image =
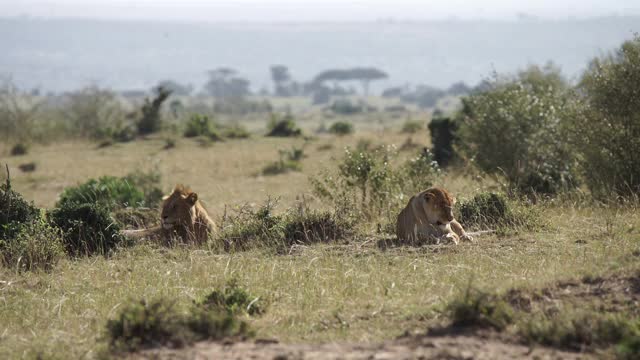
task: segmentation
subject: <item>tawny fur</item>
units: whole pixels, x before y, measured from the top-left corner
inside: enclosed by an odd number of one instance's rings
[[[198,199],[198,195],[189,189],[181,185],[176,185],[171,194],[163,198],[161,217],[161,225],[150,229],[130,230],[121,231],[123,235],[134,239],[157,235],[161,235],[166,241],[170,241],[176,236],[180,238],[183,242],[200,244],[206,243],[210,236],[215,233],[215,224],[208,214],[204,207]]]
[[[412,244],[435,243],[440,243],[442,240],[451,241],[457,244],[461,240],[473,241],[473,239],[454,218],[453,213],[453,207],[455,200],[445,189],[439,188],[430,188],[415,195],[410,199],[407,205],[398,216],[396,230],[396,234],[399,241]]]

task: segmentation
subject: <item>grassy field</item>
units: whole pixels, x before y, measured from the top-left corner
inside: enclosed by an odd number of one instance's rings
[[[344,242],[295,247],[285,256],[266,249],[224,254],[204,248],[164,248],[148,242],[120,250],[111,258],[97,257],[63,261],[51,272],[15,273],[12,269],[0,268],[0,358],[33,358],[39,355],[56,358],[95,358],[106,352],[105,325],[127,303],[145,298],[167,297],[186,305],[233,279],[269,304],[265,315],[247,319],[260,337],[276,338],[284,342],[373,342],[391,339],[407,332],[424,332],[429,327],[447,322],[442,308],[470,285],[498,294],[514,288],[533,291],[561,280],[590,278],[612,274],[636,274],[640,269],[640,215],[636,205],[600,205],[582,200],[566,200],[536,204],[547,225],[536,231],[516,230],[504,235],[483,235],[473,244],[379,248],[377,234],[362,232]],[[161,188],[168,193],[176,182],[187,184],[197,191],[216,220],[221,217],[226,206],[263,202],[269,196],[280,197],[284,208],[303,195],[315,206],[322,206],[312,195],[308,178],[326,167],[333,168],[347,145],[353,146],[362,139],[401,146],[410,135],[382,128],[344,137],[320,136],[312,140],[260,138],[228,141],[204,147],[189,139],[179,139],[175,148],[163,150],[164,140],[160,137],[102,148],[86,141],[34,146],[27,155],[7,158],[14,188],[41,207],[51,208],[64,188],[101,175],[124,175],[136,169],[157,169],[162,177]],[[278,149],[286,149],[303,146],[306,157],[302,161],[302,171],[273,176],[259,175],[265,164],[278,158]],[[463,200],[491,187],[491,182],[448,173],[439,182]],[[21,173],[16,166],[33,161],[38,167],[33,173]],[[418,147],[428,145],[426,133],[411,136]],[[401,154],[413,155],[419,147]]]

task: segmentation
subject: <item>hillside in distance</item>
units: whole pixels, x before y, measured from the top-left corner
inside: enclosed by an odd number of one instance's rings
[[[165,78],[193,84],[198,90],[206,80],[208,70],[224,66],[233,68],[250,81],[253,90],[272,87],[269,65],[282,64],[288,66],[293,77],[299,81],[308,81],[321,71],[331,68],[373,66],[386,71],[391,77],[373,87],[377,91],[387,86],[418,83],[441,87],[460,81],[473,85],[495,71],[499,73],[513,72],[530,64],[556,63],[570,79],[575,79],[593,57],[607,53],[640,31],[640,17],[608,17],[580,20],[463,21],[340,23],[256,24],[225,24],[81,20],[77,19],[40,19],[26,18],[0,18],[2,53],[0,57],[0,74],[11,77],[18,86],[25,89],[38,88],[47,91],[73,90],[91,83],[120,90],[133,89],[147,89]]]

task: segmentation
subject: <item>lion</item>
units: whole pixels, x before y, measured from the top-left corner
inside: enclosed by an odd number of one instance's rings
[[[190,189],[179,184],[174,187],[171,194],[163,197],[161,216],[161,225],[150,229],[132,230],[123,230],[123,235],[132,238],[138,238],[156,235],[161,235],[167,241],[171,241],[175,235],[181,238],[183,242],[199,244],[206,243],[210,236],[215,233],[215,224],[208,214],[207,211],[198,199],[198,195]]]
[[[434,187],[423,191],[411,197],[407,205],[398,215],[396,233],[399,241],[411,243],[415,244],[420,243],[434,243],[439,244],[441,240],[451,241],[457,245],[460,240],[474,241],[473,237],[469,234],[465,232],[464,228],[454,218],[452,210],[456,200],[445,189]]]

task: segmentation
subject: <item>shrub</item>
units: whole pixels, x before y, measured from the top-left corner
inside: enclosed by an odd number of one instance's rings
[[[425,151],[403,163],[397,164],[397,151],[393,146],[372,148],[364,142],[356,152],[346,147],[345,155],[338,165],[337,173],[327,171],[311,179],[314,192],[320,197],[333,202],[344,197],[350,197],[362,214],[369,216],[380,215],[384,212],[390,213],[396,213],[406,200],[405,195],[412,195],[419,190],[430,186],[439,173],[438,166],[434,162],[430,153]]]
[[[346,122],[339,121],[332,124],[329,129],[329,132],[336,135],[346,135],[351,134],[354,132],[354,128],[352,124],[347,122]]]
[[[70,201],[71,202],[65,202],[49,213],[49,218],[52,223],[63,231],[63,241],[66,251],[73,256],[100,254],[106,255],[111,250],[115,248],[123,239],[119,232],[119,226],[113,222],[106,208],[96,203],[78,203]]]
[[[606,347],[617,344],[622,346],[619,350],[621,355],[633,351],[632,345],[634,340],[640,336],[640,329],[634,321],[620,315],[604,314],[582,311],[566,310],[553,315],[544,315],[535,316],[524,324],[520,331],[520,335],[529,342],[579,351],[584,350],[585,347],[591,348]]]
[[[175,348],[191,344],[196,341],[211,340],[219,340],[233,336],[246,336],[251,334],[247,324],[237,319],[232,313],[209,311],[193,306],[184,311],[180,311],[174,302],[162,299],[148,302],[144,300],[136,303],[130,304],[122,309],[116,319],[109,320],[106,326],[107,334],[112,352],[133,351],[158,346],[165,346]]]
[[[208,138],[213,141],[218,141],[223,139],[219,132],[218,125],[207,116],[205,115],[193,114],[187,122],[185,127],[184,136],[189,138],[194,137],[203,136]]]
[[[163,196],[163,192],[158,186],[161,180],[161,176],[159,171],[156,169],[151,171],[145,172],[141,170],[137,170],[121,178],[126,182],[133,186],[144,194],[144,200],[142,203],[138,203],[135,205],[154,206],[159,204]]]
[[[574,117],[570,127],[569,135],[581,155],[581,164],[585,180],[592,192],[599,197],[606,197],[612,192],[622,196],[627,196],[640,194],[640,159],[637,155],[640,151],[640,104],[638,100],[638,85],[640,81],[640,36],[636,36],[633,40],[625,42],[615,54],[605,57],[593,60],[580,83],[579,88],[584,106],[581,110],[579,116]]]
[[[89,86],[77,91],[70,93],[65,97],[65,101],[62,108],[62,114],[70,129],[75,135],[97,139],[103,139],[107,138],[116,140],[121,135],[129,135],[127,134],[115,134],[120,132],[127,127],[122,124],[125,115],[125,111],[116,97],[115,93],[109,90],[101,89],[96,86]],[[133,132],[135,138],[135,129]]]
[[[291,171],[301,171],[302,167],[300,162],[304,155],[304,150],[300,148],[293,147],[291,151],[285,150],[279,150],[279,160],[268,165],[263,168],[262,173],[264,175],[275,175],[285,173]]]
[[[18,271],[27,270],[50,270],[65,256],[61,231],[49,224],[41,217],[26,223],[12,223],[15,228],[15,235],[11,237],[0,237],[0,263],[7,267],[15,267]]]
[[[148,205],[155,205],[160,201],[163,195],[161,190],[155,186],[160,180],[160,175],[156,172],[145,173],[140,171],[137,171],[121,178],[110,176],[104,176],[97,179],[91,179],[84,183],[74,187],[65,188],[57,204],[60,207],[70,203],[81,204],[85,203],[96,204],[105,207],[110,210],[121,207],[138,207]]]
[[[251,315],[261,315],[266,311],[264,301],[260,301],[260,297],[253,296],[239,286],[236,279],[232,279],[221,290],[213,290],[198,304],[206,309],[222,312],[227,312],[233,314],[240,314],[245,313]]]
[[[435,159],[440,166],[445,167],[449,165],[451,161],[455,158],[456,154],[453,147],[458,126],[456,122],[451,119],[443,117],[436,117],[431,120],[428,126],[431,138],[431,142],[433,145],[433,151]]]
[[[566,136],[562,130],[572,111],[565,82],[555,67],[549,64],[546,68],[532,67],[522,72],[512,79],[504,79],[496,78],[485,91],[475,93],[463,99],[463,109],[457,121],[460,123],[458,148],[481,169],[491,174],[505,176],[513,189],[527,193],[553,194],[576,185],[575,170],[575,155],[566,140]]]
[[[519,204],[517,207],[515,202],[510,201],[504,196],[500,194],[489,192],[485,192],[476,195],[470,200],[462,203],[456,207],[456,212],[460,213],[456,216],[459,221],[467,226],[474,226],[487,229],[492,229],[503,232],[509,229],[522,228],[532,230],[544,226],[537,210],[527,205]]]
[[[35,171],[37,166],[35,162],[31,162],[27,163],[21,164],[17,167],[23,172],[31,172]]]
[[[295,120],[291,114],[287,114],[280,118],[275,114],[272,114],[268,127],[268,131],[267,136],[274,137],[293,137],[300,136],[302,133],[301,129],[297,127]]]
[[[0,239],[8,239],[14,237],[19,230],[18,226],[21,224],[29,223],[39,218],[40,212],[32,203],[26,202],[20,194],[12,190],[9,178],[7,178],[6,183],[1,185],[0,186]]]
[[[144,193],[133,184],[123,178],[119,178],[111,176],[104,176],[97,179],[91,179],[84,183],[74,187],[65,188],[56,206],[62,207],[68,204],[82,204],[86,203],[91,204],[96,204],[110,209],[119,207],[134,206],[144,203],[145,198]]]
[[[414,121],[407,119],[403,125],[401,131],[402,133],[406,133],[413,134],[424,129],[424,123],[420,121]]]
[[[414,194],[431,187],[441,173],[438,163],[435,160],[433,155],[426,147],[421,151],[418,156],[411,158],[402,166],[401,171],[404,177],[403,186],[404,193],[409,194]]]
[[[222,127],[222,135],[224,138],[235,139],[242,139],[249,138],[250,134],[248,130],[242,125],[238,123],[233,123],[233,124]]]
[[[13,156],[18,156],[27,154],[29,149],[27,145],[26,144],[21,142],[14,145],[10,150],[10,154]]]
[[[142,112],[142,118],[137,122],[138,135],[148,135],[161,129],[161,117],[160,112],[162,104],[167,100],[171,93],[171,91],[159,86],[156,90],[156,96],[150,101],[147,97],[141,110]]]
[[[498,330],[503,330],[514,321],[514,317],[512,308],[502,300],[496,297],[472,287],[468,286],[464,293],[446,305],[445,312],[451,321],[453,326],[464,327],[489,327]]]

